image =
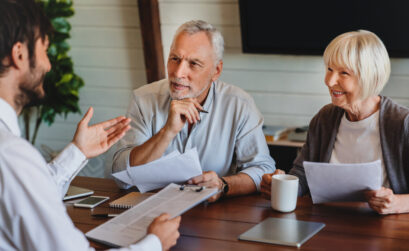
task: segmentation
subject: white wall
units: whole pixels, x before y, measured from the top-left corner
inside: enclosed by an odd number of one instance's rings
[[[129,101],[131,90],[146,83],[145,70],[137,4],[137,0],[74,0],[75,16],[69,20],[72,25],[71,38],[69,42],[72,48],[69,53],[74,61],[75,72],[84,79],[85,85],[80,91],[80,105],[83,115],[87,110],[89,106],[93,106],[95,111],[92,123],[94,123],[125,114]],[[82,114],[70,114],[66,120],[62,117],[58,117],[55,123],[50,127],[44,124],[41,126],[37,145],[45,144],[56,150],[60,150],[71,140],[76,128],[77,122],[82,118]],[[82,174],[97,176],[103,176],[102,158],[92,160],[87,168]]]
[[[266,124],[276,125],[293,126],[307,125],[314,114],[325,104],[331,102],[323,81],[324,77],[324,69],[322,57],[316,56],[259,55],[253,54],[242,54],[241,49],[241,39],[238,0],[160,0],[160,12],[162,27],[162,36],[165,54],[167,57],[173,34],[179,25],[192,19],[202,19],[211,23],[219,29],[224,36],[226,44],[226,52],[224,58],[224,69],[221,80],[238,86],[249,92],[255,99],[257,105],[264,116]],[[393,98],[400,103],[409,106],[409,59],[400,59],[392,61],[392,76],[383,93]],[[275,32],[267,27],[266,27],[266,32]]]
[[[164,55],[166,60],[173,35],[178,26],[184,22],[193,19],[203,19],[213,24],[223,33],[226,43],[226,52],[224,58],[224,69],[221,79],[245,89],[254,97],[257,105],[265,117],[266,124],[293,126],[306,125],[315,113],[330,100],[323,82],[324,70],[321,56],[298,56],[242,54],[241,49],[241,41],[238,4],[237,0],[159,0]],[[95,109],[94,123],[125,113],[131,90],[146,83],[137,5],[135,0],[75,0],[76,15],[70,20],[73,26],[71,43],[72,47],[70,54],[73,58],[76,72],[84,78],[85,86],[81,91],[80,105],[83,112],[92,104]],[[55,149],[60,149],[71,139],[81,115],[69,115],[67,120],[60,118],[50,127],[42,125],[37,146],[44,143]],[[409,106],[409,59],[393,59],[391,79],[383,93],[393,98],[400,103]],[[102,176],[101,160],[93,160],[90,166],[81,174]],[[105,162],[110,165],[109,157]],[[265,32],[274,32],[268,28]]]

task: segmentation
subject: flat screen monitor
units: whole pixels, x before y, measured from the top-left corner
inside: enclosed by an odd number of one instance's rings
[[[371,31],[378,35],[384,43],[391,57],[409,57],[409,0],[344,0],[340,1],[312,0],[239,0],[243,52],[248,53],[279,54],[321,55],[331,40],[341,33],[362,29]]]

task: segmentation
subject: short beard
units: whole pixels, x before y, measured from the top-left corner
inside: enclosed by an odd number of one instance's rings
[[[204,86],[201,90],[196,93],[191,93],[184,96],[178,97],[177,93],[172,92],[171,89],[169,91],[170,95],[173,100],[179,100],[191,98],[196,98],[202,94],[212,83],[211,81],[209,84]],[[170,78],[169,80],[169,84],[170,86],[172,82],[179,84],[191,86],[191,83],[188,82],[180,79],[181,78]]]
[[[44,91],[39,87],[43,84],[45,77],[46,73],[42,73],[42,75],[37,79],[32,82],[33,78],[34,78],[32,74],[30,72],[30,75],[24,82],[20,83],[19,88],[19,93],[14,97],[16,107],[26,108],[39,105],[44,98]]]

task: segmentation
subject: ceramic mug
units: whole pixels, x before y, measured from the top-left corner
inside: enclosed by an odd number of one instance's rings
[[[273,209],[282,212],[289,212],[293,211],[296,207],[298,191],[298,186],[299,180],[297,176],[286,174],[279,174],[272,176],[271,189],[271,205]]]

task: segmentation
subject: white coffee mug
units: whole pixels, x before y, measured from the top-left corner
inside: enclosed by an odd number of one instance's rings
[[[289,212],[293,211],[296,207],[298,191],[298,185],[299,181],[298,177],[292,175],[284,174],[278,174],[273,176],[272,175],[271,190],[271,205],[273,209],[282,212]]]

